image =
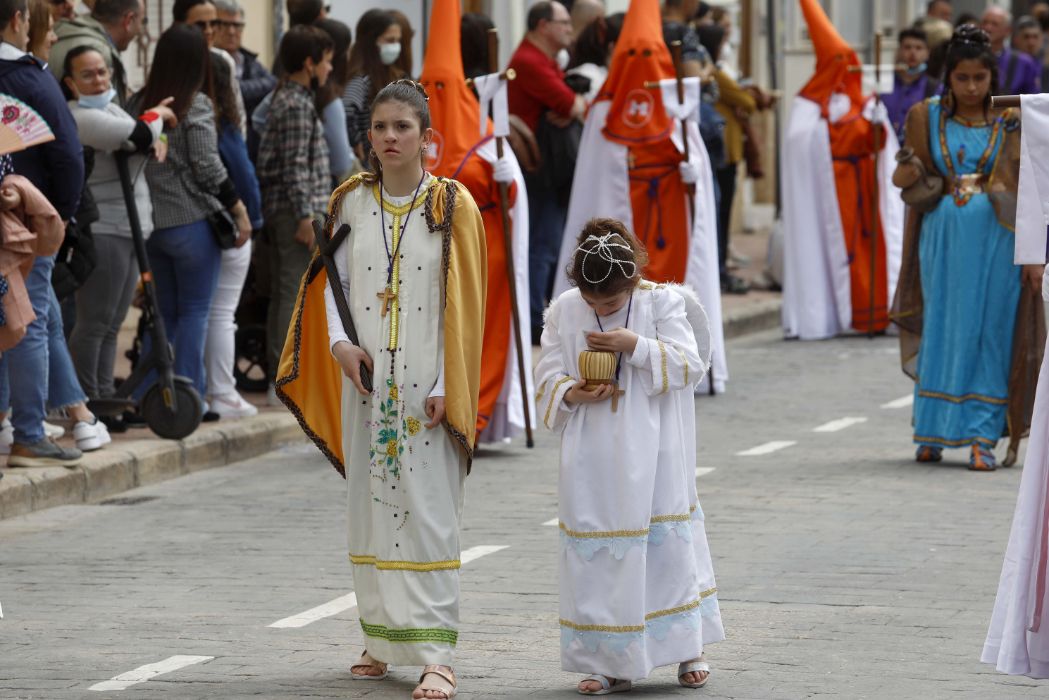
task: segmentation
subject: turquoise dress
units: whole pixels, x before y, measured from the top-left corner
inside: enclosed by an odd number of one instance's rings
[[[934,211],[924,216],[919,241],[919,252],[924,309],[921,341],[918,356],[914,411],[914,443],[937,447],[963,447],[976,443],[993,448],[1005,429],[1014,328],[1021,285],[1020,268],[1013,264],[1014,234],[1000,224],[987,193],[977,192],[964,202],[948,192]],[[1004,126],[968,126],[950,118],[946,122],[946,146],[956,174],[991,173],[1005,135]],[[949,172],[940,137],[941,106],[937,97],[929,103],[930,150],[937,169],[946,177]],[[996,128],[1000,129],[993,149],[986,154]]]

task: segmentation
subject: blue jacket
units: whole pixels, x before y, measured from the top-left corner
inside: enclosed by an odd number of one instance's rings
[[[248,156],[247,148],[238,126],[223,120],[218,136],[218,147],[220,156],[241,200],[245,204],[253,230],[260,230],[263,225],[263,219],[260,189],[254,166]]]
[[[28,178],[49,200],[64,221],[75,216],[85,181],[83,150],[78,136],[77,127],[56,79],[37,59],[27,55],[13,61],[0,59],[0,91],[23,101],[37,112],[51,128],[56,140],[12,154],[15,172]]]

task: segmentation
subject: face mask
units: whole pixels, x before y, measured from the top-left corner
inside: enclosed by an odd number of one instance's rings
[[[927,63],[924,62],[913,68],[908,68],[906,72],[908,75],[913,76],[919,75],[925,73],[927,69]]]
[[[563,48],[558,51],[556,56],[556,60],[558,67],[562,70],[566,69],[570,61],[570,54],[567,49]]]
[[[389,43],[385,44],[380,44],[379,47],[380,59],[384,65],[391,65],[399,58],[401,51],[401,45],[398,43]]]
[[[97,109],[104,110],[112,101],[116,95],[116,90],[112,87],[102,93],[94,95],[80,95],[78,102],[79,106],[88,109]]]

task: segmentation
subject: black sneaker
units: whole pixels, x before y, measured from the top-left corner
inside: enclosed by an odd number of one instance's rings
[[[125,411],[122,415],[122,420],[127,428],[144,428],[148,427],[147,423],[143,417],[139,413],[131,411]]]
[[[63,448],[46,437],[34,444],[13,443],[7,465],[9,467],[34,467],[63,466],[67,468],[75,468],[82,461],[82,454],[80,450],[73,448]]]
[[[123,433],[127,431],[128,427],[126,423],[121,415],[99,415],[98,417],[107,428],[110,433]]]

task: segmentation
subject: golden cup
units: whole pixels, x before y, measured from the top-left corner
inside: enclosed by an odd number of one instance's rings
[[[614,353],[605,351],[593,351],[585,350],[580,353],[578,363],[581,376],[585,382],[585,389],[594,389],[600,386],[615,383],[616,357]]]

